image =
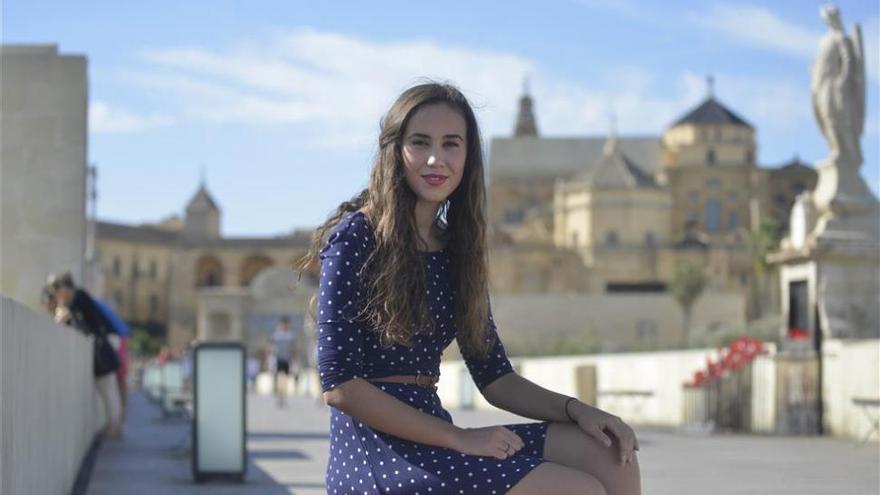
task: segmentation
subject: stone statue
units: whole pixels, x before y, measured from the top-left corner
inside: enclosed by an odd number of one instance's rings
[[[864,52],[860,24],[854,24],[853,34],[848,36],[844,29],[837,6],[827,4],[821,7],[820,14],[830,28],[820,40],[818,55],[812,70],[811,86],[813,109],[821,131],[828,142],[830,150],[828,161],[839,166],[858,168],[862,162],[860,139],[863,129],[865,113],[865,79]]]
[[[819,11],[828,26],[828,30],[819,42],[819,51],[812,69],[811,85],[814,112],[820,129],[828,142],[829,156],[820,163],[820,182],[817,186],[816,197],[817,206],[822,208],[850,197],[864,196],[865,186],[859,175],[859,168],[862,163],[861,137],[865,120],[865,66],[861,27],[855,23],[852,35],[846,35],[837,7],[826,3]]]

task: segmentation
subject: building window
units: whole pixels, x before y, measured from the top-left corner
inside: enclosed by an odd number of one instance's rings
[[[707,164],[711,166],[716,164],[716,155],[714,150],[710,149],[709,151],[708,149],[706,156],[706,160]]]
[[[688,197],[689,201],[695,203],[699,201],[699,191],[693,190],[688,192]]]
[[[696,210],[690,210],[688,214],[688,221],[691,222],[696,222],[697,220],[698,214]]]
[[[149,274],[151,279],[156,279],[157,275],[157,264],[155,260],[151,260],[150,263],[149,270]]]
[[[730,211],[728,214],[728,231],[735,231],[738,227],[738,217],[736,211]]]
[[[137,278],[139,274],[137,259],[133,261],[131,273],[132,278]]]
[[[606,245],[609,247],[614,247],[618,245],[618,236],[616,232],[617,231],[612,230],[607,232],[606,237]]]
[[[515,208],[511,209],[507,209],[504,214],[504,219],[505,223],[516,224],[522,223],[524,220],[524,210],[520,208]]]
[[[576,247],[579,245],[578,242],[578,233],[576,232],[572,232],[571,236],[572,244],[575,248]]]
[[[644,242],[647,247],[652,248],[656,246],[656,240],[654,234],[654,233],[649,231],[645,234],[645,238]]]
[[[754,162],[754,151],[752,150],[747,150],[745,154],[745,163],[750,164]]]
[[[114,291],[114,299],[116,307],[116,309],[121,311],[123,307],[123,298],[122,291],[118,289]]]
[[[706,181],[706,185],[708,189],[715,190],[719,190],[721,187],[721,180],[718,178],[711,178]]]
[[[120,275],[121,271],[121,262],[118,256],[114,256],[113,261],[113,275],[118,277]]]
[[[149,301],[149,313],[152,320],[158,320],[158,310],[159,304],[158,297],[155,293],[151,295]]]
[[[214,286],[220,286],[224,285],[223,266],[218,258],[209,255],[201,257],[197,262],[195,278],[197,287]]]
[[[805,190],[805,186],[802,182],[798,181],[799,182],[794,182],[791,186],[791,190],[792,192],[795,196],[799,194]]]
[[[720,202],[716,199],[708,199],[705,205],[705,214],[704,225],[707,232],[718,232],[721,227],[721,207]]]
[[[730,191],[728,194],[728,200],[732,202],[736,202],[738,199],[738,193],[735,191]]]

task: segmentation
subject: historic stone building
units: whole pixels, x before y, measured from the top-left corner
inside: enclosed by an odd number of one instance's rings
[[[704,266],[713,288],[732,290],[747,288],[753,262],[744,237],[764,218],[771,218],[785,229],[788,212],[797,192],[815,186],[816,176],[814,169],[796,162],[774,169],[759,167],[755,161],[757,145],[754,128],[710,94],[704,101],[675,121],[659,136],[621,137],[612,132],[608,137],[553,138],[539,136],[531,96],[523,95],[513,137],[493,138],[490,147],[489,215],[496,233],[493,245],[493,286],[498,293],[551,292],[663,292],[677,265],[686,259]],[[554,259],[540,265],[538,282],[529,272],[536,271],[533,259]],[[513,254],[514,247],[530,246],[529,256]]]
[[[510,300],[521,306],[530,297],[545,301],[530,311],[564,307],[569,297],[591,297],[591,315],[620,302],[619,297],[639,297],[667,308],[665,316],[648,312],[614,323],[609,314],[597,320],[595,333],[608,350],[655,342],[657,334],[675,333],[676,323],[669,314],[672,302],[666,288],[678,264],[688,261],[705,267],[712,293],[701,317],[706,325],[737,324],[739,313],[752,277],[753,262],[744,237],[762,218],[774,218],[784,229],[795,194],[815,186],[816,171],[797,161],[775,169],[759,167],[755,162],[756,148],[755,128],[711,96],[675,121],[659,136],[618,136],[614,131],[602,137],[540,137],[530,95],[524,94],[513,136],[492,138],[488,157],[491,285],[501,311]],[[295,292],[284,287],[296,284],[291,266],[307,249],[311,231],[266,238],[226,238],[221,235],[221,210],[203,183],[186,207],[184,219],[174,215],[156,224],[135,226],[98,222],[97,244],[103,269],[105,294],[128,321],[167,328],[169,345],[179,350],[194,338],[232,338],[255,344],[276,315],[286,314],[307,327],[308,298],[314,290],[314,280],[304,280]],[[502,310],[497,318],[515,322]],[[726,297],[730,304],[715,304]]]
[[[200,295],[216,296],[216,288],[248,288],[261,272],[280,269],[291,271],[295,262],[307,249],[311,233],[299,231],[283,236],[263,238],[225,238],[220,233],[221,210],[203,183],[186,207],[184,220],[174,216],[154,225],[131,226],[102,222],[97,224],[97,244],[103,269],[105,295],[128,321],[143,325],[156,325],[167,329],[168,343],[178,350],[198,335],[197,317],[200,307]],[[234,311],[206,314],[202,321],[217,323],[214,338],[243,338],[247,332],[248,317],[246,307]],[[291,293],[291,307],[296,306]]]

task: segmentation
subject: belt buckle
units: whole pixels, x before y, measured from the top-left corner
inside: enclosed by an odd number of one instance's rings
[[[422,387],[427,388],[432,386],[433,385],[430,380],[430,377],[427,375],[416,374],[415,377],[415,384]],[[426,381],[427,382],[423,383],[421,382],[421,378],[425,377]]]

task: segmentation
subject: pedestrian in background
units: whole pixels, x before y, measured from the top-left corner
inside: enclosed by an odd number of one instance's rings
[[[94,300],[84,289],[76,287],[70,273],[57,276],[51,276],[49,281],[54,297],[57,302],[56,315],[56,322],[73,326],[93,338],[93,373],[98,394],[104,406],[107,425],[105,432],[110,438],[117,439],[121,437],[122,430],[121,417],[121,406],[118,383],[115,374],[119,366],[119,359],[108,338],[110,331],[108,322],[103,316]]]
[[[290,319],[286,316],[282,316],[279,320],[273,333],[271,338],[272,350],[275,357],[275,391],[278,407],[286,405],[286,401],[291,359],[293,355],[294,335],[290,326]]]

